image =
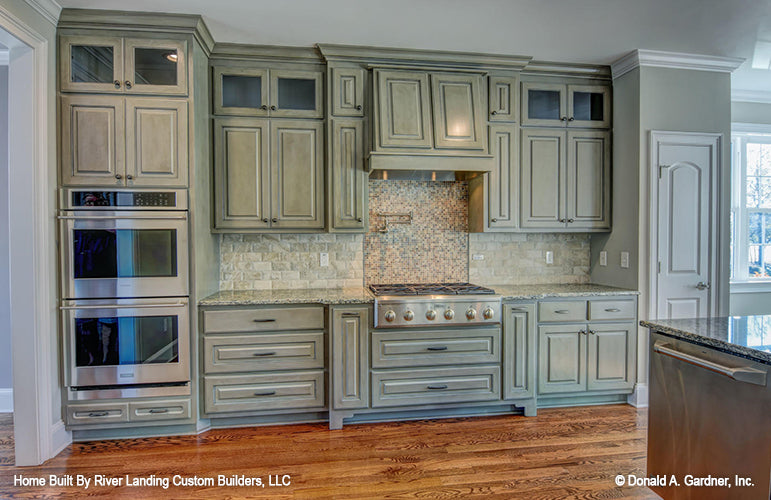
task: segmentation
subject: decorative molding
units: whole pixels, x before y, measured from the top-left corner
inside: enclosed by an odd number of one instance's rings
[[[648,383],[637,383],[635,386],[634,392],[627,397],[627,403],[636,408],[643,408],[648,407],[649,400]]]
[[[644,66],[719,72],[732,72],[744,62],[744,58],[724,57],[672,52],[637,49],[620,58],[611,64],[611,70],[614,79],[619,77],[638,67]]]
[[[9,65],[10,61],[9,57],[10,55],[10,50],[6,49],[2,49],[4,50],[0,50],[0,66],[5,66]]]
[[[0,388],[0,413],[13,413],[13,388]]]
[[[771,104],[771,91],[767,90],[752,90],[732,89],[731,96],[731,102],[743,102],[760,103]]]
[[[57,455],[72,442],[72,433],[66,429],[64,422],[60,419],[51,426],[50,435],[51,433],[51,451],[52,457]]]
[[[532,61],[523,69],[523,74],[553,75],[599,79],[610,79],[611,75],[611,66],[603,65],[575,64],[568,63],[541,61]]]
[[[24,0],[28,5],[43,16],[50,23],[55,26],[57,25],[62,8],[55,0]]]
[[[256,60],[261,61],[275,61],[317,63],[322,63],[323,61],[319,51],[314,47],[296,47],[227,43],[222,43],[216,42],[210,55],[212,59]]]

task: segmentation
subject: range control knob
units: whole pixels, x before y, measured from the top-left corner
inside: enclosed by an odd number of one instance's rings
[[[384,315],[385,320],[388,322],[392,322],[394,321],[396,316],[394,312],[392,310],[388,310]]]
[[[414,314],[411,310],[407,310],[404,314],[404,318],[406,321],[410,321],[414,319]]]
[[[466,312],[466,316],[468,320],[472,320],[476,318],[476,310],[472,309],[474,308],[469,308]]]
[[[448,308],[448,309],[445,310],[444,315],[445,319],[450,320],[452,320],[453,319],[455,314],[453,310]]]
[[[489,320],[493,318],[494,316],[494,311],[491,307],[487,307],[483,312],[483,315],[484,319]]]
[[[426,318],[429,320],[435,320],[437,315],[435,310],[428,310],[426,313]]]

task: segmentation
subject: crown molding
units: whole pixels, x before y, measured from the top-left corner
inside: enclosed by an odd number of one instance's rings
[[[730,73],[736,69],[744,62],[743,58],[711,56],[705,55],[637,49],[620,58],[611,64],[611,70],[614,79],[619,77],[641,66],[696,70],[703,71],[723,72]]]
[[[611,75],[611,70],[609,66],[597,65],[564,63],[560,62],[538,61],[530,61],[523,70],[523,74],[553,75],[601,79],[609,79]]]
[[[57,25],[62,8],[55,0],[24,0],[29,6],[39,13],[49,22],[55,26]]]
[[[10,51],[7,49],[2,49],[4,50],[0,50],[0,66],[5,66],[9,65],[9,59]]]
[[[765,90],[750,90],[732,89],[731,96],[731,102],[741,102],[760,103],[771,104],[771,91]]]

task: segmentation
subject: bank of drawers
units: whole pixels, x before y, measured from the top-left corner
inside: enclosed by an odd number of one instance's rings
[[[304,307],[247,308],[204,310],[203,369],[204,411],[210,414],[292,409],[318,408],[324,406],[324,369],[325,365],[324,310],[322,306]]]
[[[102,424],[133,422],[142,422],[189,419],[191,415],[191,403],[189,399],[106,403],[80,403],[67,405],[66,416],[67,425]]]
[[[614,300],[580,300],[546,301],[538,302],[538,322],[558,322],[612,320],[634,320],[636,316],[636,304],[634,299],[618,299]]]

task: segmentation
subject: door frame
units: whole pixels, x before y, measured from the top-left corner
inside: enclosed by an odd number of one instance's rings
[[[713,148],[710,177],[711,211],[709,252],[711,257],[710,268],[711,277],[710,282],[711,290],[709,302],[713,316],[723,314],[718,309],[720,295],[723,287],[729,284],[721,283],[719,269],[722,269],[725,256],[721,254],[719,243],[724,236],[723,225],[719,219],[724,201],[719,186],[722,169],[722,154],[723,134],[715,133],[680,132],[651,130],[650,134],[649,147],[649,259],[648,297],[648,318],[658,318],[658,262],[659,240],[658,236],[659,172],[658,148],[660,144],[709,146]]]

